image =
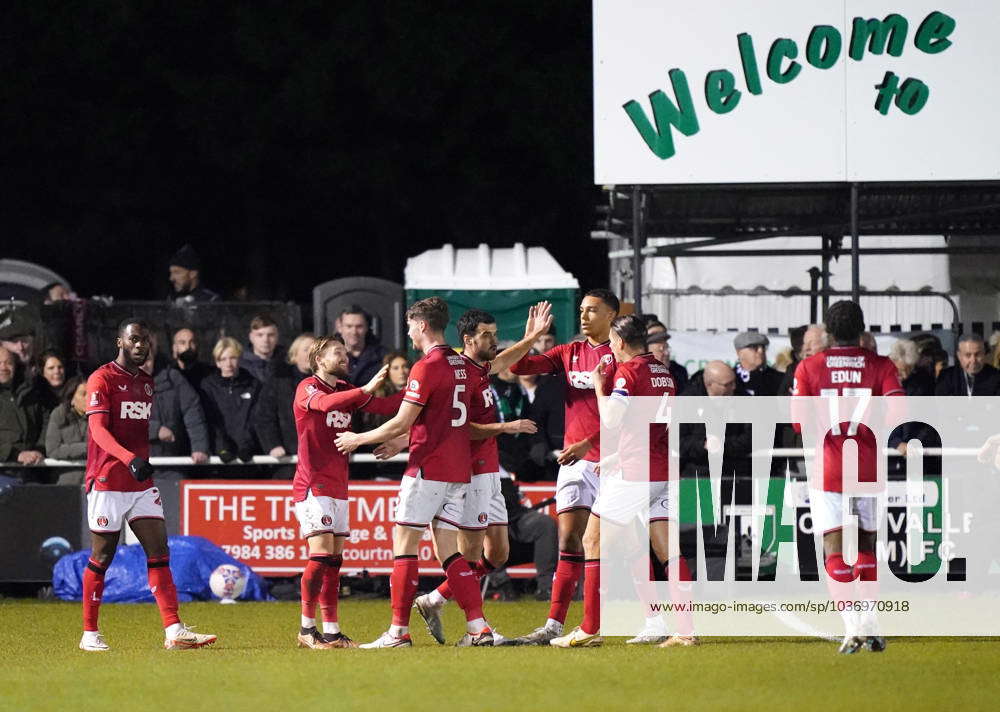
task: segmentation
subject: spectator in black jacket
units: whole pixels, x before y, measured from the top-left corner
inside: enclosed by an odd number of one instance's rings
[[[153,373],[155,393],[149,424],[150,454],[155,457],[176,457],[190,456],[194,464],[202,464],[208,461],[210,446],[207,424],[200,397],[182,373],[164,360],[153,356],[155,349],[155,342],[145,369]]]
[[[750,395],[767,396],[778,395],[784,377],[782,373],[767,365],[766,356],[769,340],[766,335],[756,332],[743,332],[734,337],[734,346],[737,356],[736,374]]]
[[[169,280],[172,286],[171,300],[178,306],[183,306],[196,302],[213,302],[219,300],[219,295],[201,285],[201,259],[197,252],[189,245],[184,245],[171,257],[168,266]]]
[[[273,457],[283,457],[297,454],[297,434],[293,412],[293,401],[296,388],[301,380],[310,375],[308,353],[315,340],[314,334],[304,333],[297,337],[289,348],[286,361],[275,366],[272,376],[261,388],[260,399],[254,413],[254,428],[263,452]]]
[[[937,381],[935,394],[941,396],[990,396],[1000,394],[1000,371],[986,364],[986,351],[983,339],[980,335],[972,333],[962,335],[959,339],[956,354],[958,365],[942,370]]]
[[[217,342],[213,350],[217,370],[202,382],[203,396],[212,449],[225,463],[237,458],[249,463],[258,450],[252,427],[253,409],[259,397],[261,384],[248,372],[238,366],[242,347],[237,340],[225,336]]]
[[[213,368],[207,364],[198,360],[198,344],[196,336],[193,330],[183,326],[175,332],[172,338],[172,365],[180,371],[195,390],[200,392],[201,383],[204,378],[213,372]]]
[[[33,382],[26,380],[16,355],[0,346],[0,462],[17,462],[23,465],[40,465],[45,458],[44,445],[48,416]]]
[[[251,322],[248,337],[250,349],[241,352],[239,366],[247,371],[255,378],[262,383],[266,382],[273,374],[275,369],[282,361],[276,356],[280,351],[278,346],[279,340],[279,333],[277,322],[267,314],[258,314]]]
[[[335,322],[335,330],[342,338],[348,350],[349,366],[348,381],[353,384],[366,384],[380,369],[387,349],[377,341],[371,331],[371,318],[363,308],[357,305],[352,305],[342,310]]]

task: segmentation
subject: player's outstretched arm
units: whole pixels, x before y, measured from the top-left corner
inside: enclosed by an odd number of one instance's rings
[[[529,308],[529,314],[525,326],[525,333],[523,339],[497,355],[491,363],[491,374],[498,373],[522,361],[537,339],[548,332],[552,323],[551,304],[547,301],[542,301]],[[546,368],[551,369],[550,361],[544,357],[540,357]]]
[[[392,415],[397,414],[405,392],[401,391],[390,396],[382,397],[374,397],[362,406],[360,410],[378,415]]]
[[[357,433],[346,431],[339,434],[335,441],[337,447],[340,452],[347,454],[352,452],[362,445],[381,443],[391,440],[407,432],[415,421],[423,407],[408,401],[403,401],[397,414],[391,419],[376,429],[363,433]]]
[[[300,405],[305,409],[325,413],[332,410],[353,411],[365,403],[371,397],[361,388],[352,388],[347,390],[326,394],[315,393],[302,396]]]
[[[537,432],[537,425],[531,419],[521,419],[502,423],[479,424],[470,421],[469,425],[470,431],[470,440],[482,440],[502,434],[533,434]]]

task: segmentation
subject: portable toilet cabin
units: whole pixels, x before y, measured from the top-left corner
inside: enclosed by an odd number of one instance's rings
[[[455,327],[458,318],[468,309],[477,308],[493,314],[497,321],[499,340],[518,340],[523,337],[528,308],[542,299],[552,303],[558,343],[569,341],[578,331],[577,279],[561,268],[545,247],[529,247],[517,242],[513,247],[493,248],[481,243],[478,248],[456,249],[450,244],[424,252],[407,260],[404,284],[407,304],[432,296],[439,296],[448,303],[450,320],[446,335],[448,342],[454,346],[461,346]]]

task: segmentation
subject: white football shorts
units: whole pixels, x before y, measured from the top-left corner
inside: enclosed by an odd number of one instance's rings
[[[396,524],[418,528],[422,528],[436,520],[436,526],[446,529],[461,529],[465,511],[465,500],[468,483],[443,482],[426,480],[419,471],[417,476],[403,476],[399,491],[399,501],[396,508],[394,520]]]
[[[876,532],[879,526],[880,498],[873,496],[852,496],[848,498],[849,511],[845,511],[845,496],[840,492],[830,492],[809,488],[809,499],[814,531],[819,531],[824,534],[840,529],[844,526],[844,515],[851,514],[857,516],[859,529],[869,532]]]
[[[125,492],[92,490],[87,494],[88,524],[91,531],[99,533],[113,533],[120,532],[124,522],[131,522],[142,519],[164,519],[164,513],[158,488],[154,487],[143,491],[133,492]]]
[[[314,496],[310,489],[303,501],[295,503],[295,513],[300,525],[300,535],[305,538],[320,534],[329,533],[339,536],[349,536],[350,532],[349,515],[349,500],[337,499],[326,496]]]
[[[575,464],[561,466],[558,473],[556,488],[556,503],[557,513],[578,509],[591,509],[598,493],[600,478],[596,471],[597,463],[585,460],[578,460]]]

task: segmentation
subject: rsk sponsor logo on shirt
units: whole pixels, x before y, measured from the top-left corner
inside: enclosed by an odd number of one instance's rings
[[[351,414],[339,411],[328,411],[326,419],[326,426],[333,428],[342,429],[349,428],[351,423]]]
[[[125,419],[148,420],[151,415],[152,404],[147,402],[139,402],[123,401],[121,405],[120,419]]]
[[[570,383],[574,388],[583,389],[592,389],[594,388],[592,376],[590,371],[569,371],[568,374]]]
[[[491,389],[484,389],[482,392],[483,399],[486,407],[491,409],[494,405],[493,394]]]

